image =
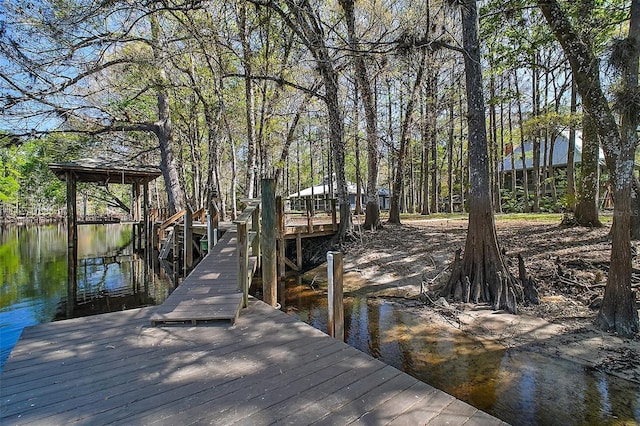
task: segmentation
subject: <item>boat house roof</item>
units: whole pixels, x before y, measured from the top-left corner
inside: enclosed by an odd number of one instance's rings
[[[67,162],[50,163],[49,167],[60,180],[66,180],[66,174],[71,171],[75,176],[77,182],[91,182],[107,184],[109,183],[116,184],[148,183],[162,175],[160,168],[153,166],[132,166],[110,161],[105,159],[95,158],[88,158]]]

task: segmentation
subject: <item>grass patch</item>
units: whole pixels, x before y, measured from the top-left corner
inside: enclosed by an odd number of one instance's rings
[[[518,221],[525,220],[529,221],[548,222],[553,222],[560,223],[562,219],[562,213],[509,213],[507,214],[495,214],[496,221]]]
[[[562,220],[563,213],[508,213],[504,214],[495,214],[495,218],[496,222],[509,221],[530,221],[551,223],[560,224]],[[468,219],[468,213],[438,213],[426,215],[422,215],[418,213],[405,213],[401,214],[401,221],[410,221],[436,219],[463,220]],[[610,225],[612,221],[612,215],[605,213],[600,214],[600,220],[603,224]],[[381,212],[381,221],[385,223],[388,219],[388,212]]]
[[[468,213],[461,213],[435,213],[427,215],[423,215],[419,213],[403,213],[400,215],[401,221],[407,220],[408,221],[420,220],[439,219],[468,219]],[[388,212],[382,212],[380,217],[382,221],[387,221],[389,216]]]

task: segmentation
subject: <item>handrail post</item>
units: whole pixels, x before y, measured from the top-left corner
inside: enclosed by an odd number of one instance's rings
[[[285,237],[285,221],[284,206],[283,201],[281,196],[276,196],[276,212],[277,216],[278,238],[277,248],[278,252],[277,254],[279,275],[281,280],[285,279],[286,272],[285,268],[285,246],[286,242]]]
[[[244,308],[248,307],[248,240],[247,223],[243,221],[237,223],[237,239],[238,261],[238,282],[239,288],[243,293],[243,306]]]
[[[329,335],[334,337],[344,342],[344,316],[343,293],[343,256],[341,252],[327,252],[328,284],[328,329]]]
[[[276,185],[274,179],[262,179],[262,186],[261,190],[262,198],[262,209],[261,213],[263,229],[262,254],[263,301],[268,304],[275,307],[277,304],[277,268],[276,255],[277,227],[276,200],[275,193]]]
[[[213,235],[212,222],[211,213],[207,211],[206,215],[207,235],[208,248],[207,246],[207,254],[211,253],[213,244]]]
[[[184,226],[184,233],[183,246],[184,254],[184,276],[186,277],[190,271],[193,264],[193,212],[190,206],[188,204],[185,209]]]
[[[261,241],[260,234],[261,236],[260,215],[261,210],[260,205],[257,205],[252,215],[252,229],[256,234],[252,242],[252,255],[257,257],[257,262],[256,267],[259,268],[261,267]]]

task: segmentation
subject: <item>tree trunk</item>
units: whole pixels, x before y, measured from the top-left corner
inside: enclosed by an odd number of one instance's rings
[[[254,84],[252,78],[252,56],[249,41],[250,34],[247,34],[246,15],[247,10],[245,2],[240,2],[238,21],[239,28],[238,29],[243,51],[242,58],[242,63],[245,73],[244,84],[245,82],[245,111],[247,134],[247,153],[245,183],[245,196],[252,199],[255,195],[256,167],[256,140],[254,102]]]
[[[184,197],[182,188],[179,179],[173,149],[173,128],[170,115],[169,94],[167,88],[167,81],[166,72],[164,65],[166,62],[165,54],[161,45],[161,30],[157,15],[149,15],[151,30],[153,55],[158,65],[156,86],[158,115],[158,120],[154,125],[154,131],[158,139],[161,153],[161,161],[160,168],[162,172],[167,192],[169,210],[171,215],[184,208]]]
[[[449,126],[448,133],[447,156],[447,168],[448,172],[447,177],[448,194],[447,199],[447,213],[453,213],[453,175],[454,177],[453,163],[454,141],[455,143],[454,132],[454,104],[452,99],[449,105]]]
[[[491,160],[489,165],[490,171],[491,188],[493,207],[496,213],[501,213],[500,184],[499,166],[500,158],[498,151],[497,110],[496,106],[497,98],[495,78],[495,72],[490,72],[489,91],[490,100],[489,109],[489,123],[490,127],[489,131],[490,137],[490,156]],[[494,68],[494,58],[491,57],[489,66]]]
[[[504,309],[513,313],[517,313],[516,298],[521,291],[505,267],[498,245],[491,199],[487,147],[487,142],[481,66],[478,35],[478,22],[477,5],[475,0],[465,0],[461,6],[462,16],[463,41],[467,94],[469,138],[469,164],[471,176],[470,182],[469,201],[470,210],[468,230],[463,261],[463,275],[468,277],[471,287],[469,292],[472,301],[489,301],[494,309]]]
[[[557,196],[557,192],[555,178],[555,172],[553,162],[556,135],[552,132],[550,137],[547,142],[549,145],[549,152],[546,175],[549,182],[551,186],[552,196],[552,202],[555,207],[558,201]]]
[[[572,77],[570,108],[571,120],[569,130],[569,137],[567,155],[567,187],[566,191],[568,204],[568,209],[575,213],[576,205],[575,171],[575,153],[576,131],[576,127],[573,118],[577,111],[577,91]]]
[[[634,292],[631,287],[631,267],[632,263],[630,237],[631,217],[638,214],[632,210],[631,201],[632,186],[635,181],[634,170],[634,158],[638,140],[637,131],[639,119],[637,106],[626,100],[638,97],[638,74],[640,54],[640,0],[631,0],[631,17],[627,42],[631,49],[622,67],[622,83],[625,102],[620,104],[620,142],[621,146],[620,157],[616,163],[614,194],[614,220],[612,230],[612,256],[609,276],[601,308],[596,321],[601,328],[607,330],[615,330],[619,335],[630,336],[637,334],[640,327]]]
[[[421,53],[421,58],[412,90],[406,109],[404,118],[402,122],[400,141],[400,146],[396,158],[396,169],[394,179],[390,209],[389,216],[389,223],[400,224],[400,196],[403,188],[403,184],[405,164],[409,142],[409,129],[412,119],[416,96],[422,81],[427,56],[425,49]]]
[[[279,160],[279,164],[284,164],[287,159],[288,159],[291,145],[295,138],[297,128],[302,114],[307,106],[310,99],[310,95],[305,95],[303,102],[299,106],[293,119],[289,126],[287,131],[287,135],[284,142]],[[282,172],[282,168],[278,167],[275,172],[276,188],[280,180]],[[299,165],[298,168],[299,171]]]
[[[540,142],[541,136],[540,132],[536,131],[532,136],[533,148],[532,156],[533,162],[533,202],[532,211],[536,213],[540,211],[540,187],[541,181],[540,176],[541,164],[540,160],[541,152]],[[537,65],[538,55],[536,51],[533,58],[532,73],[532,90],[533,116],[536,117],[539,115],[539,78]]]
[[[367,199],[364,226],[367,230],[377,229],[381,226],[380,219],[380,209],[377,191],[377,180],[379,165],[379,158],[378,149],[379,141],[377,133],[377,115],[375,102],[372,89],[363,55],[360,51],[359,42],[356,32],[355,25],[354,0],[341,0],[340,2],[345,12],[345,17],[347,24],[349,43],[354,52],[353,59],[358,90],[360,94],[365,116],[367,143],[367,184],[366,191]]]
[[[635,147],[635,138],[629,139],[621,135],[613,113],[602,90],[600,79],[599,62],[588,45],[581,40],[556,0],[538,0],[537,3],[569,60],[578,90],[583,100],[585,111],[593,120],[605,153],[605,158],[613,179],[614,197],[614,219],[611,233],[612,237],[612,244],[610,268],[603,303],[596,321],[599,327],[605,330],[612,330],[623,336],[630,337],[636,334],[639,329],[638,314],[634,294],[631,288],[631,273],[632,269],[631,256],[630,226],[631,208],[630,198],[633,179],[633,170]],[[638,49],[637,36],[640,0],[633,0],[631,8],[632,12],[630,31],[632,45],[636,54]],[[634,72],[637,76],[638,64],[637,55],[630,55],[635,57]]]
[[[356,185],[355,214],[359,216],[363,213],[362,204],[362,179],[361,175],[360,152],[359,121],[358,106],[358,89],[356,83],[355,93],[354,123],[354,135],[355,163]]]
[[[580,180],[577,203],[575,211],[575,217],[578,224],[588,227],[598,227],[603,226],[599,220],[599,208],[598,204],[599,192],[599,144],[597,131],[594,127],[594,122],[586,111],[583,115],[582,148],[582,158]]]
[[[526,152],[525,147],[526,143],[523,124],[524,124],[524,118],[522,110],[521,94],[519,86],[519,78],[517,73],[514,73],[514,84],[516,92],[518,114],[518,118],[520,125],[520,142],[521,152],[522,174],[524,206],[524,212],[530,212],[529,189],[528,172],[526,164]]]
[[[422,154],[422,172],[421,176],[422,194],[422,202],[421,215],[430,215],[429,200],[429,186],[430,166],[429,127],[429,123],[427,119],[426,108],[426,99],[423,99],[422,105],[421,109],[422,109],[423,122],[421,130]]]
[[[623,70],[623,93],[630,99],[636,99],[635,108],[633,102],[627,102],[621,103],[621,132],[624,143],[630,146],[638,147],[638,139],[637,130],[640,119],[640,115],[637,110],[638,92],[639,88],[638,81],[638,66],[640,59],[640,1],[634,0],[631,6],[631,21],[629,27],[629,32],[628,39],[632,47],[628,60]],[[640,183],[634,175],[632,192],[631,219],[631,235],[634,240],[640,240]]]

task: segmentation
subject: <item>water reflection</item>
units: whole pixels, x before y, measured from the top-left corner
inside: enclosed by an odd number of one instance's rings
[[[0,277],[2,284],[0,288],[0,369],[25,326],[68,318],[68,311],[75,317],[114,311],[162,303],[172,288],[171,280],[166,277],[159,268],[153,269],[144,256],[133,251],[131,243],[131,227],[123,224],[87,225],[78,227],[78,281],[73,293],[73,304],[68,304],[66,228],[62,224],[42,226],[0,226]]]
[[[399,305],[384,300],[358,295],[349,297],[347,292],[345,299],[345,339],[351,345],[369,354],[514,425],[575,425],[594,424],[603,425],[640,424],[640,387],[636,384],[599,372],[590,371],[577,364],[531,352],[509,349],[493,344],[483,344],[454,329],[445,328],[419,321]],[[327,328],[327,295],[299,277],[293,277],[286,282],[285,303],[282,308],[288,313],[326,332]]]

